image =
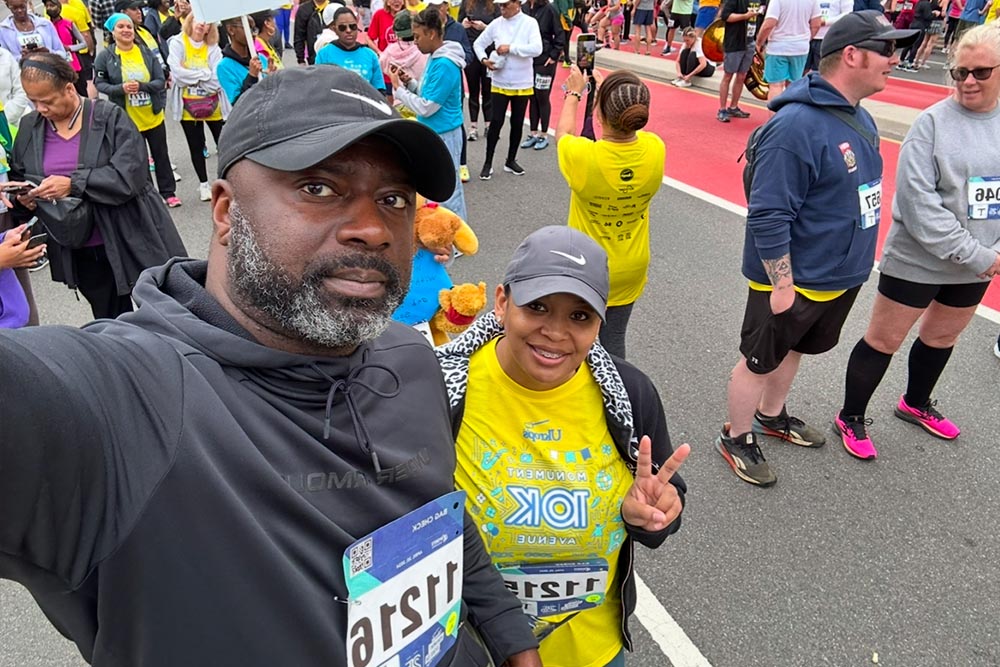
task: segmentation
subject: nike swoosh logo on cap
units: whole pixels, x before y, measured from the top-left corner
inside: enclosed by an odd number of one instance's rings
[[[331,89],[331,92],[352,98],[365,103],[373,107],[388,116],[392,116],[392,110],[384,101],[376,100],[361,94],[345,91],[335,89]]]
[[[586,259],[582,254],[578,257],[560,251],[554,250],[550,250],[549,252],[563,257],[581,266],[586,265]]]

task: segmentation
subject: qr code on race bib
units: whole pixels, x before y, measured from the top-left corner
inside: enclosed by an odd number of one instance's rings
[[[352,546],[349,552],[350,572],[352,577],[371,568],[372,564],[373,542],[371,538]]]

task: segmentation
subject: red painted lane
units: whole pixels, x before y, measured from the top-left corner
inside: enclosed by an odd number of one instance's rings
[[[751,131],[766,120],[766,111],[750,107],[751,119],[719,123],[715,116],[719,106],[717,97],[706,92],[693,89],[679,89],[671,85],[647,80],[651,95],[651,117],[646,129],[658,134],[666,144],[666,176],[740,206],[747,206],[741,185],[743,162],[737,163]],[[883,162],[883,202],[890,203],[895,192],[895,179],[900,145],[895,141],[884,138],[880,145]],[[568,71],[559,67],[552,97],[552,127],[556,124],[563,102],[559,91]],[[982,304],[1000,312],[1000,280],[995,280]],[[882,211],[878,255],[892,221],[890,208],[887,204]],[[890,83],[887,92],[898,84],[894,78]]]

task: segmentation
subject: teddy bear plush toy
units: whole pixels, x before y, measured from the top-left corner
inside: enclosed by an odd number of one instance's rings
[[[435,251],[455,248],[467,256],[478,252],[478,239],[470,227],[457,215],[443,206],[418,198],[414,227],[416,251],[414,256],[409,291],[393,315],[394,320],[420,328],[423,324],[429,326],[433,344],[438,345],[447,342],[449,333],[459,333],[469,326],[481,309],[486,305],[485,284],[466,284],[455,286],[443,264],[436,260]]]

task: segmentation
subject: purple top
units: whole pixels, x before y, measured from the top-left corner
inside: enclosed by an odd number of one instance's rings
[[[0,328],[19,328],[26,325],[29,317],[29,306],[19,280],[12,269],[0,269]],[[2,241],[6,233],[0,233],[0,241]]]
[[[43,174],[48,175],[59,175],[69,177],[77,170],[82,131],[69,139],[62,138],[52,127],[50,123],[46,123],[43,153]],[[103,245],[103,238],[95,225],[92,235],[83,247],[90,247]]]

